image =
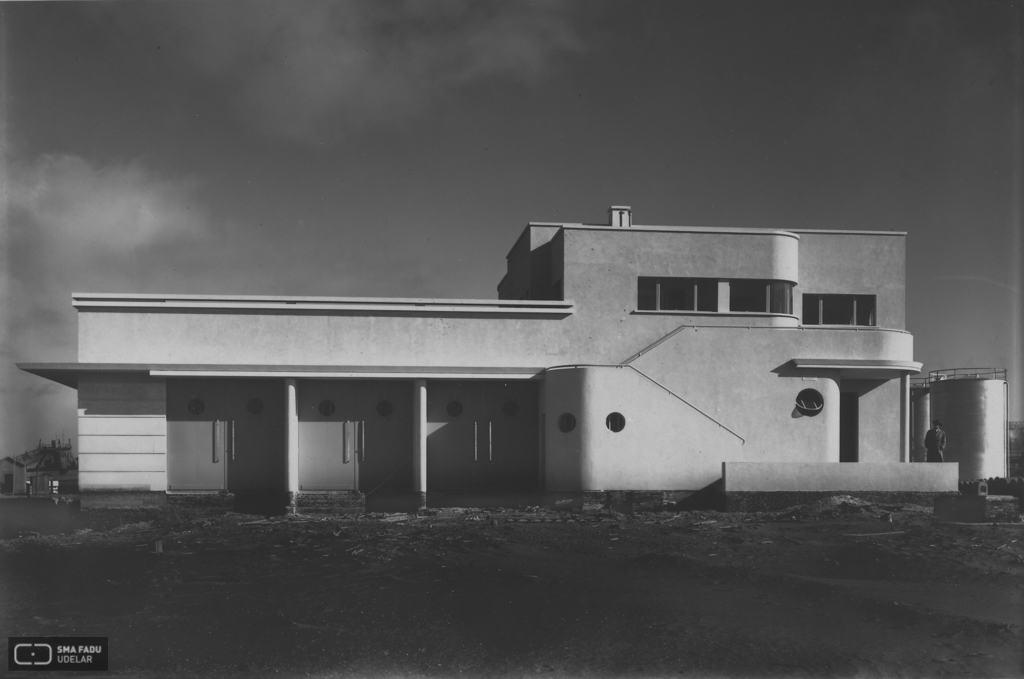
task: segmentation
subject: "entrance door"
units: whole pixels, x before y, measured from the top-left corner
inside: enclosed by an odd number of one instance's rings
[[[413,384],[409,381],[362,381],[355,384],[354,415],[363,423],[365,438],[365,451],[361,459],[359,489],[365,493],[389,491],[412,491],[414,487],[413,473],[414,467],[414,441]]]
[[[282,491],[286,489],[285,401],[283,382],[273,380],[221,380],[213,379],[187,380],[167,379],[168,488],[174,490]]]
[[[486,416],[492,439],[492,456],[488,464],[487,486],[493,488],[531,490],[539,487],[538,387],[534,382],[519,381],[504,383],[485,383],[486,400]]]
[[[297,404],[299,424],[299,490],[356,490],[358,482],[358,468],[363,449],[361,443],[364,431],[360,421],[353,417],[352,408],[353,395],[349,384],[342,382],[313,381],[305,380],[298,384]]]
[[[427,408],[428,433],[427,442],[427,490],[461,490],[478,488],[481,484],[481,455],[485,461],[489,458],[487,430],[480,432],[480,422],[482,418],[481,399],[481,382],[429,382],[427,388],[428,401]],[[483,434],[483,448],[481,451],[481,434]]]
[[[859,458],[859,393],[843,392],[840,395],[840,435],[839,439],[840,449],[840,462],[857,462]]]

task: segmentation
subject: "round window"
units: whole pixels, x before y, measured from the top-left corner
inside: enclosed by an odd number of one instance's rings
[[[463,411],[463,406],[459,401],[453,400],[447,404],[446,410],[450,417],[457,417],[461,415]]]
[[[249,400],[246,407],[248,412],[253,415],[260,415],[264,409],[264,405],[263,401],[257,398]]]
[[[318,410],[322,416],[329,417],[335,413],[336,409],[335,404],[330,400],[322,400],[318,406]]]
[[[379,416],[386,418],[390,416],[393,412],[393,405],[388,399],[384,399],[379,401],[376,407],[376,411]]]
[[[564,413],[558,417],[558,429],[564,433],[568,433],[574,430],[576,426],[576,418],[571,413]]]
[[[795,404],[798,412],[805,416],[814,416],[818,414],[822,411],[824,402],[822,394],[816,390],[812,389],[803,389],[797,396]]]
[[[519,412],[519,407],[518,402],[511,400],[505,402],[503,406],[503,414],[507,417],[511,418],[516,416]]]
[[[626,422],[625,418],[621,413],[613,412],[606,417],[606,427],[613,432],[620,432],[624,429]]]
[[[205,409],[205,404],[201,399],[197,398],[192,398],[187,405],[188,412],[193,415],[199,415],[203,413]]]

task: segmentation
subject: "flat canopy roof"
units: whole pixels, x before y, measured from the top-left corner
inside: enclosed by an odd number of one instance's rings
[[[530,379],[545,372],[543,367],[464,366],[349,366],[327,365],[250,365],[82,363],[16,363],[18,369],[76,389],[79,375],[86,373],[143,373],[156,377],[226,377],[249,378],[262,377],[320,379],[450,379],[468,380],[473,379]]]
[[[838,370],[841,375],[857,378],[876,378],[887,379],[904,374],[915,374],[919,373],[923,364],[915,361],[860,359],[810,358],[795,358],[790,361],[790,366],[796,369]]]

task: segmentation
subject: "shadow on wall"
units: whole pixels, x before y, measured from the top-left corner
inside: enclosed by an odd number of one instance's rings
[[[676,503],[673,508],[676,511],[708,510],[721,511],[726,511],[726,497],[724,489],[724,482],[721,478]]]

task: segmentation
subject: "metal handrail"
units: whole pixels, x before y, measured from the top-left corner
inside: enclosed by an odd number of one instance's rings
[[[992,368],[961,368],[957,369],[945,369],[930,371],[928,379],[929,383],[948,380],[967,379],[979,380],[982,379],[1006,379],[1006,369]]]
[[[745,439],[737,433],[697,407],[678,394],[650,376],[635,367],[631,365],[614,366],[628,368],[632,370],[649,381],[688,406],[740,440],[741,444],[745,444]]]
[[[650,351],[688,327],[691,327],[684,323],[645,347],[621,363],[621,365],[628,365],[641,356]]]

